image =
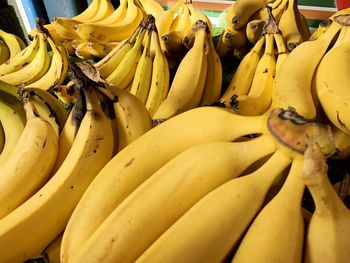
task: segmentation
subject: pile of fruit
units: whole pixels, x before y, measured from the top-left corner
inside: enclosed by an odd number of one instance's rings
[[[64,263],[129,262],[325,262],[344,263],[350,260],[350,211],[346,201],[350,193],[350,176],[343,174],[336,181],[330,171],[332,161],[347,162],[350,154],[350,73],[350,9],[341,10],[325,21],[311,34],[295,0],[258,1],[254,0],[237,0],[227,11],[227,24],[216,41],[213,37],[213,24],[191,1],[179,0],[166,11],[154,0],[122,0],[115,10],[109,0],[94,0],[84,12],[72,18],[55,18],[49,25],[37,18],[37,26],[30,32],[31,42],[27,45],[15,35],[0,31],[0,262],[60,262]],[[239,52],[241,57],[227,86],[224,81],[226,61],[236,59]]]

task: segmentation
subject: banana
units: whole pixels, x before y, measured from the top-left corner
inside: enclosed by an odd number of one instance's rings
[[[286,41],[288,50],[291,51],[304,41],[302,34],[301,36],[301,31],[298,26],[299,14],[298,16],[299,11],[297,5],[297,0],[288,0],[288,4],[286,9],[284,13],[282,15],[278,24],[278,26],[283,36]]]
[[[232,10],[227,15],[227,24],[233,28],[233,29],[237,29],[241,28],[248,23],[249,18],[258,10],[268,4],[269,0],[253,0],[249,1],[243,0],[237,0],[232,6]]]
[[[0,221],[0,236],[1,258],[2,262],[22,262],[28,258],[39,253],[63,231],[70,216],[78,201],[92,180],[103,166],[109,161],[112,156],[113,146],[113,136],[110,124],[102,112],[93,89],[92,91],[86,91],[87,105],[87,110],[69,153],[59,169],[45,185],[36,193],[19,207]],[[14,247],[12,242],[16,242],[19,246]]]
[[[334,20],[337,16],[344,15],[349,15],[350,13],[350,8],[347,8],[339,10],[336,12],[331,16],[328,18],[331,19],[333,22]]]
[[[56,17],[55,17],[51,23],[53,28],[62,39],[69,40],[75,39],[81,41],[82,41],[82,38],[75,31],[75,29],[80,22],[79,21],[72,18]]]
[[[169,91],[167,98],[162,102],[157,110],[154,114],[153,119],[157,120],[160,119],[166,120],[180,113],[195,107],[199,105],[205,84],[205,78],[207,70],[207,65],[206,52],[208,52],[206,45],[207,33],[207,25],[203,22],[199,21],[199,23],[194,25],[195,37],[195,41],[193,47],[190,49],[182,60],[176,72]],[[196,61],[195,65],[192,61]]]
[[[288,56],[289,54],[289,52],[286,45],[283,37],[281,33],[280,32],[275,34],[274,33],[274,38],[277,49],[277,53],[276,68],[276,73],[277,71]],[[274,83],[275,85],[275,82]]]
[[[72,45],[72,40],[64,40],[62,44],[62,45],[68,54],[69,56],[70,54],[70,56],[75,54],[75,50],[73,46]]]
[[[87,21],[83,21],[88,23],[92,22],[95,22],[102,21],[112,15],[114,11],[115,11],[112,2],[111,4],[111,0],[100,0],[100,3],[98,7],[97,11],[93,17],[90,17]]]
[[[220,99],[220,103],[225,105],[226,108],[232,108],[234,95],[247,95],[249,91],[253,81],[254,75],[262,53],[263,53],[263,49],[265,44],[265,37],[261,37],[258,41],[249,52],[242,60],[238,66],[229,84],[224,93]]]
[[[181,4],[181,2],[180,1],[176,1],[174,5],[169,9],[165,11],[158,17],[157,18],[155,24],[156,22],[156,27],[160,36],[164,35],[166,32],[170,31],[170,28],[172,23],[174,19],[175,14],[180,6]]]
[[[66,39],[59,35],[55,29],[53,24],[47,24],[42,26],[48,31],[50,37],[54,42],[57,45],[61,45]],[[38,31],[37,26],[30,31],[28,35],[31,38],[29,39],[34,39],[39,33],[41,31]]]
[[[236,49],[234,48],[240,49],[242,48],[247,44],[248,40],[246,34],[246,26],[243,27],[239,29],[234,29],[227,25],[226,25],[222,33],[223,35],[223,44],[230,49]]]
[[[14,34],[8,33],[0,29],[0,39],[2,39],[4,43],[5,43],[9,50],[10,58],[14,57],[17,54],[22,50],[25,45],[23,42],[24,41]]]
[[[321,36],[322,34],[326,32],[333,21],[331,19],[327,19],[319,23],[318,27],[316,29],[311,35],[309,39],[310,40],[315,40]]]
[[[133,0],[128,0],[127,11],[125,17],[122,21],[112,24],[102,24],[104,25],[93,23],[94,22],[80,24],[75,26],[75,31],[79,36],[82,39],[86,41],[103,44],[114,41],[118,42],[128,38],[137,27],[143,18],[143,14],[140,8],[136,6]]]
[[[107,50],[105,49],[105,45],[100,44],[96,43],[88,42],[87,44],[87,48],[89,51],[94,57],[101,58],[105,57],[107,54]]]
[[[303,167],[303,155],[296,155],[293,160],[288,176],[283,186],[276,196],[260,211],[246,232],[233,258],[232,262],[266,262],[266,259],[276,262],[301,262],[304,236],[304,223],[301,202],[305,186],[300,177]]]
[[[271,7],[272,14],[278,24],[280,20],[287,7],[289,0],[284,0],[279,2],[281,3],[276,6],[272,5]]]
[[[71,262],[105,262],[109,261],[120,262],[134,262],[151,244],[179,218],[199,200],[208,193],[222,184],[238,176],[251,164],[269,154],[275,150],[275,140],[269,136],[261,136],[263,137],[245,142],[234,143],[230,142],[214,142],[192,147],[177,156],[162,167],[132,193],[112,212],[87,241]],[[142,236],[137,235],[140,228],[144,228]],[[260,147],[265,150],[256,152],[255,147]],[[128,248],[130,243],[133,243],[133,251]],[[111,240],[115,240],[115,246],[110,246]],[[180,260],[177,262],[186,262]]]
[[[8,83],[13,85],[28,84],[34,82],[42,77],[47,71],[50,64],[51,59],[48,54],[47,47],[46,37],[44,34],[40,34],[39,39],[39,48],[36,55],[31,62],[27,65],[16,71],[0,76],[0,80]]]
[[[223,74],[222,70],[222,66],[220,58],[216,51],[213,43],[211,31],[208,31],[207,36],[207,40],[206,45],[209,51],[206,53],[207,61],[207,70],[205,84],[203,92],[200,103],[201,106],[206,105],[210,105],[217,101],[220,97],[221,93],[222,81]]]
[[[104,19],[103,19],[99,21],[95,21],[94,23],[102,25],[114,24],[119,22],[123,20],[125,18],[127,11],[127,0],[122,0],[120,1],[119,2],[119,6],[114,11],[114,12]],[[88,22],[90,21],[85,21]]]
[[[209,18],[203,13],[199,11],[193,6],[192,1],[189,1],[189,2],[185,4],[187,4],[190,11],[190,14],[191,26],[197,22],[198,20],[202,20],[202,21],[206,22],[209,28],[210,32],[214,32],[212,24]]]
[[[60,234],[59,236],[55,238],[55,240],[50,243],[41,254],[46,261],[52,263],[60,263],[60,247],[63,235],[64,234]]]
[[[37,53],[39,48],[39,37],[34,37],[34,40],[24,49],[19,53],[13,57],[14,58],[8,60],[7,62],[0,65],[0,76],[14,72],[21,69],[22,68],[33,60]]]
[[[297,9],[297,17],[296,15],[298,27],[300,32],[303,39],[303,41],[307,41],[310,38],[311,34],[310,29],[308,25],[306,17]]]
[[[135,42],[134,46],[128,51],[115,69],[111,74],[106,77],[106,81],[114,86],[108,86],[112,89],[110,90],[113,94],[113,87],[116,87],[120,89],[125,89],[128,84],[133,80],[139,60],[142,54],[142,41],[145,34],[147,30],[143,28],[139,33]]]
[[[89,20],[93,19],[94,16],[98,13],[99,9],[99,7],[101,0],[93,0],[89,6],[81,13],[73,17],[73,19],[84,22],[88,22]]]
[[[10,52],[9,49],[5,43],[0,39],[0,64],[2,64],[9,60],[10,56]]]
[[[232,50],[231,48],[227,47],[224,43],[224,30],[220,35],[217,41],[216,48],[216,50],[220,58],[224,58],[228,53],[228,52]]]
[[[349,135],[350,135],[350,120],[349,116],[350,110],[348,106],[349,101],[348,98],[349,93],[345,86],[340,86],[349,82],[349,75],[343,67],[347,67],[350,61],[347,54],[348,54],[349,50],[348,46],[350,42],[350,33],[349,26],[344,26],[342,29],[337,41],[333,47],[328,51],[322,59],[316,70],[315,79],[317,95],[324,111],[330,121],[338,128]],[[324,33],[327,34],[328,30]]]
[[[340,30],[341,26],[338,22],[334,22],[327,31],[316,40],[312,41],[306,41],[300,45],[290,53],[278,70],[275,78],[276,84],[273,93],[275,100],[273,100],[274,107],[280,107],[284,108],[291,107],[295,108],[297,112],[307,118],[312,119],[316,117],[316,112],[311,93],[311,85],[315,70],[334,38]]]
[[[350,256],[350,252],[348,248],[350,232],[350,212],[338,195],[329,180],[327,173],[327,166],[326,161],[317,143],[309,145],[305,153],[305,157],[303,169],[302,179],[309,190],[315,203],[315,210],[310,220],[307,230],[305,244],[304,262],[308,263],[317,262],[328,262],[332,263],[341,262],[347,262]]]
[[[160,104],[164,101],[167,96],[169,90],[170,78],[169,66],[166,58],[162,52],[157,31],[156,30],[152,30],[151,40],[154,44],[155,48],[155,54],[153,64],[151,82],[148,95],[147,100],[145,104],[147,109],[152,117],[158,108]]]
[[[58,149],[58,140],[55,132],[52,126],[38,115],[34,106],[30,101],[25,101],[24,106],[26,112],[27,120],[26,125],[16,145],[8,159],[0,166],[0,172],[2,175],[0,181],[0,218],[3,218],[23,203],[34,193],[44,185],[56,160]]]
[[[249,22],[248,23],[246,27],[246,35],[248,40],[251,44],[255,44],[260,38],[262,34],[264,26],[266,22],[265,20],[253,20]]]
[[[51,60],[51,64],[47,72],[41,78],[36,81],[31,83],[23,88],[29,87],[33,87],[42,89],[47,90],[51,89],[54,85],[58,85],[62,83],[66,76],[68,69],[68,56],[65,50],[61,47],[56,46],[53,40],[48,36],[47,40],[50,47],[53,53]]]
[[[337,150],[335,156],[335,158],[342,160],[344,160],[348,158],[350,154],[350,136],[342,131],[336,127],[332,125],[332,133],[335,145]]]
[[[146,103],[150,88],[152,75],[153,59],[150,52],[151,36],[152,33],[151,30],[147,30],[146,35],[145,33],[144,39],[147,38],[147,43],[143,50],[142,54],[140,58],[137,63],[136,72],[135,70],[134,78],[132,81],[132,85],[130,93],[136,96],[144,104]]]
[[[140,2],[142,5],[147,14],[151,14],[152,15],[157,19],[164,13],[164,9],[163,8],[157,1],[153,0],[140,0]]]
[[[243,115],[259,115],[265,113],[268,109],[271,103],[273,82],[275,77],[276,63],[274,48],[274,33],[266,32],[264,38],[265,36],[265,50],[257,66],[251,86],[248,95],[240,95],[235,99],[233,101],[233,108],[236,113]]]
[[[152,120],[149,113],[146,108],[144,104],[138,98],[126,91],[121,90],[117,97],[117,101],[113,104],[116,117],[118,136],[118,152],[134,141],[152,128]]]
[[[185,47],[182,42],[184,38],[184,31],[180,31],[176,30],[178,31],[170,31],[161,36],[161,42],[162,40],[161,46],[164,54],[175,54],[180,56],[183,57],[187,50],[186,51]]]
[[[236,179],[232,176],[205,195],[198,201],[160,236],[135,262],[223,262],[231,250],[238,242],[245,230],[263,205],[264,200],[267,192],[276,177],[280,175],[288,166],[291,162],[290,158],[280,151],[276,151],[271,158],[256,171],[252,173]],[[253,151],[259,144],[256,138],[247,142],[237,143],[237,146],[247,144],[252,144],[247,151]],[[226,166],[220,166],[220,170]],[[215,154],[222,157],[220,153]],[[221,163],[220,159],[215,161]],[[233,169],[230,173],[235,173]],[[203,174],[208,173],[208,170]]]
[[[68,223],[63,238],[61,259],[65,262],[78,252],[82,246],[92,234],[114,209],[134,190],[162,166],[177,155],[194,145],[218,141],[233,141],[243,135],[262,132],[263,117],[244,117],[234,114],[230,111],[215,107],[199,107],[176,116],[150,130],[122,150],[107,164],[87,190],[74,211]],[[152,161],[144,157],[150,156]],[[198,134],[198,127],[202,128]]]

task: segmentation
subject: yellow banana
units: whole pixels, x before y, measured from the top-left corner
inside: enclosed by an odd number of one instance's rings
[[[68,56],[63,48],[59,49],[55,44],[53,40],[48,36],[47,40],[50,47],[53,53],[51,60],[51,64],[47,72],[41,78],[34,82],[28,84],[28,87],[32,87],[39,88],[44,90],[48,90],[57,84],[61,84],[66,76],[68,69]]]
[[[61,258],[70,260],[76,255],[82,246],[105,219],[128,195],[162,166],[177,155],[194,145],[217,141],[232,141],[244,135],[254,133],[262,133],[263,117],[243,117],[235,114],[225,109],[214,107],[199,107],[176,116],[150,130],[122,150],[107,164],[87,190],[74,211],[68,223],[63,237]],[[152,161],[150,162],[145,156],[151,156]],[[198,134],[198,127],[202,128]],[[149,145],[154,145],[150,149]]]
[[[274,49],[274,33],[265,32],[265,50],[257,66],[249,93],[246,95],[239,95],[233,102],[233,108],[238,114],[245,115],[259,115],[265,113],[268,109],[271,103],[273,83],[274,82],[276,66],[276,61]]]
[[[342,131],[336,127],[332,125],[332,133],[335,145],[337,150],[335,156],[335,158],[339,159],[344,160],[348,158],[350,154],[350,135],[347,134]]]
[[[333,21],[330,18],[319,23],[318,27],[316,29],[311,35],[309,39],[310,40],[315,40],[321,36],[322,34],[326,32]]]
[[[0,29],[0,39],[2,39],[4,43],[5,43],[9,50],[10,58],[14,57],[17,54],[24,48],[22,48],[24,45],[23,40],[22,40],[17,36],[14,34],[8,33]]]
[[[206,47],[206,41],[207,37],[206,34],[207,26],[201,22],[197,26],[198,28],[194,29],[195,33],[195,41],[193,47],[190,49],[182,60],[176,72],[167,97],[160,105],[156,112],[154,114],[153,119],[158,120],[166,120],[180,113],[195,107],[199,105],[205,84],[205,78],[207,70]],[[196,61],[195,65],[192,61]]]
[[[184,38],[184,32],[182,31],[169,31],[161,36],[161,45],[163,52],[163,53],[168,54],[168,53],[183,57],[187,50],[186,51],[185,47],[182,42]]]
[[[310,191],[315,203],[315,210],[309,222],[306,235],[305,246],[304,262],[308,263],[319,262],[327,262],[334,263],[347,262],[350,256],[350,252],[348,248],[350,232],[350,212],[338,195],[329,180],[327,172],[327,164],[322,152],[316,143],[309,146],[305,154],[305,159],[303,169],[303,174],[301,178]]]
[[[224,183],[214,188],[193,205],[189,210],[164,232],[136,261],[137,263],[146,262],[223,262],[231,250],[238,242],[245,230],[263,205],[266,194],[275,179],[287,168],[291,161],[285,154],[278,150],[262,167],[250,174],[234,179],[236,177],[232,176],[230,181],[228,177]],[[238,143],[236,146],[251,145],[248,150],[245,146],[245,150],[251,151],[260,145],[259,139],[254,139],[250,141]],[[243,165],[244,161],[240,160],[239,166]],[[225,169],[225,165],[220,165],[220,169]],[[218,151],[215,155],[223,157]],[[216,162],[221,163],[221,161],[214,158]],[[233,168],[230,173],[236,173]],[[240,153],[240,149],[233,152]],[[208,169],[203,174],[209,173]],[[236,161],[231,160],[231,163]]]
[[[77,43],[77,45],[75,49],[75,55],[80,58],[84,60],[94,59],[92,58],[94,57],[90,52],[90,51],[87,46],[88,44],[88,42],[80,42],[82,43]]]
[[[161,36],[167,32],[170,31],[170,28],[176,12],[181,4],[181,2],[180,1],[176,1],[174,5],[168,10],[167,10],[160,15],[160,16],[156,18],[156,27],[158,31],[159,36]]]
[[[81,13],[73,17],[73,19],[84,22],[87,22],[93,18],[99,10],[99,7],[101,0],[93,0],[89,6]]]
[[[110,124],[103,114],[93,91],[86,91],[87,105],[87,110],[70,151],[65,160],[59,169],[45,185],[41,189],[14,211],[0,221],[0,234],[1,258],[2,262],[22,262],[30,257],[39,253],[63,231],[70,216],[74,208],[84,192],[101,168],[108,162],[112,155],[113,145],[113,137]],[[14,241],[19,246],[13,247]]]
[[[50,243],[41,254],[45,260],[51,263],[60,263],[60,247],[63,235],[64,234],[60,234],[59,236],[55,238],[55,240]]]
[[[162,52],[157,31],[153,29],[151,37],[151,42],[153,42],[155,47],[155,56],[154,56],[152,72],[151,83],[146,103],[146,107],[152,117],[158,108],[160,104],[164,101],[167,96],[169,90],[170,76],[169,68],[168,64],[167,59]]]
[[[331,19],[333,22],[334,20],[337,16],[344,15],[349,15],[350,13],[350,8],[347,8],[339,10],[336,12],[331,16],[328,18]]]
[[[280,107],[284,108],[291,107],[295,108],[297,112],[307,118],[312,119],[316,117],[316,112],[311,93],[311,83],[317,66],[334,38],[340,30],[341,26],[338,22],[334,22],[327,31],[316,40],[312,41],[306,41],[300,45],[290,53],[278,70],[275,79],[276,83],[273,96],[277,99],[273,100],[274,107]]]
[[[289,0],[282,0],[284,1],[280,1],[278,5],[276,5],[272,4],[271,9],[272,14],[278,24],[283,14],[286,10]],[[274,4],[276,2],[275,0]]]
[[[246,28],[245,26],[239,29],[234,29],[227,25],[224,29],[222,33],[223,35],[223,44],[230,49],[238,48],[238,49],[242,48],[246,45],[248,41],[246,33]]]
[[[142,41],[145,34],[146,29],[142,28],[138,35],[134,45],[125,55],[119,64],[111,74],[106,77],[106,81],[113,85],[109,87],[113,94],[113,87],[116,87],[120,89],[124,89],[133,79],[135,74],[138,62],[142,54]]]
[[[112,15],[114,11],[115,11],[112,2],[111,4],[111,0],[100,0],[100,3],[94,16],[89,18],[87,21],[83,21],[88,23],[92,22],[95,22],[102,21]]]
[[[0,65],[4,63],[10,59],[10,52],[8,47],[0,38]]]
[[[201,20],[207,23],[207,24],[209,28],[210,32],[214,32],[212,24],[210,20],[206,15],[195,8],[194,7],[191,1],[187,3],[185,4],[187,4],[190,11],[190,15],[191,25],[192,26],[196,21]]]
[[[72,18],[56,17],[55,17],[51,23],[53,28],[61,38],[65,38],[63,39],[68,40],[76,39],[82,41],[81,37],[75,31],[76,26],[81,22]]]
[[[147,38],[147,43],[143,50],[142,54],[140,58],[137,63],[136,72],[135,70],[134,78],[132,81],[132,85],[130,93],[136,96],[144,104],[146,103],[150,88],[152,75],[153,59],[150,52],[151,36],[152,33],[151,30],[147,30],[146,34],[143,39]]]
[[[350,108],[348,105],[349,101],[348,97],[349,93],[345,85],[349,80],[349,75],[344,67],[350,66],[350,60],[347,55],[349,51],[350,35],[349,25],[345,25],[342,29],[337,41],[333,47],[328,51],[322,59],[316,70],[315,77],[315,82],[317,95],[324,111],[330,121],[338,128],[349,135],[350,135],[350,117],[349,119]],[[319,39],[329,31],[329,28]]]
[[[262,35],[263,29],[266,22],[265,20],[253,20],[249,22],[248,23],[246,27],[246,32],[247,38],[250,43],[254,44],[259,40]]]
[[[127,12],[123,20],[114,24],[105,24],[87,23],[80,24],[75,27],[75,31],[79,36],[82,39],[86,41],[103,44],[114,41],[118,42],[128,38],[137,27],[143,18],[143,14],[140,8],[136,6],[133,0],[128,0]]]
[[[106,18],[99,21],[95,21],[94,23],[102,25],[106,25],[119,23],[121,21],[125,18],[127,11],[127,7],[128,1],[126,0],[122,0],[120,1],[119,2],[119,6],[115,9],[113,13],[106,17]],[[89,23],[89,21],[87,21],[85,22]]]
[[[105,49],[105,45],[96,43],[88,42],[87,44],[87,48],[91,54],[95,57],[100,58],[104,58],[107,54],[107,50]]]
[[[261,56],[263,52],[263,48],[265,44],[265,37],[262,37],[254,46],[246,56],[242,60],[238,66],[229,84],[224,93],[220,99],[220,103],[224,104],[226,108],[232,108],[234,95],[247,95],[250,89],[254,76],[255,72]]]
[[[215,49],[212,38],[212,33],[211,35],[210,30],[207,34],[207,40],[206,44],[208,50],[206,54],[207,60],[207,70],[205,84],[203,92],[200,103],[201,106],[206,105],[210,105],[217,101],[220,97],[221,93],[222,81],[223,75],[221,62],[220,58]]]
[[[49,37],[53,40],[56,45],[61,45],[66,39],[59,35],[55,29],[53,24],[47,24],[42,26],[48,31],[49,35]],[[39,34],[40,30],[36,27],[32,29],[33,30],[29,32],[28,36],[32,39],[33,39]]]
[[[230,142],[219,142],[209,143],[190,148],[177,156],[162,167],[132,193],[110,214],[89,239],[74,258],[72,262],[105,262],[109,261],[120,262],[133,262],[165,231],[179,218],[199,200],[208,193],[222,184],[240,175],[251,164],[269,154],[275,150],[275,140],[269,136],[264,136],[245,142],[234,143]],[[137,234],[140,228],[144,228],[142,236]],[[265,150],[257,152],[254,146]],[[111,240],[115,240],[115,246],[110,246]],[[129,250],[129,244],[133,244],[133,251]],[[177,262],[187,262],[182,259]]]
[[[26,125],[11,155],[0,167],[0,172],[2,175],[0,181],[0,218],[3,218],[23,203],[34,193],[45,184],[55,162],[58,150],[58,140],[55,132],[52,126],[38,115],[34,106],[29,100],[24,105],[26,112],[27,120]]]
[[[268,259],[277,262],[301,262],[304,236],[304,221],[302,211],[301,202],[304,190],[304,185],[300,178],[303,167],[303,155],[297,155],[293,160],[288,176],[283,186],[276,196],[260,211],[246,232],[233,258],[232,262],[264,262]]]
[[[289,54],[289,52],[286,46],[286,44],[283,37],[281,33],[280,32],[275,34],[274,33],[274,38],[277,49],[277,53],[276,68],[276,73],[277,71],[288,56]]]
[[[145,10],[147,14],[151,14],[152,15],[157,19],[164,13],[164,9],[163,8],[157,1],[153,0],[140,0],[140,2]]]
[[[8,83],[14,85],[26,84],[30,84],[44,75],[48,69],[51,60],[48,53],[47,48],[46,36],[44,34],[40,34],[39,39],[39,47],[37,52],[34,58],[26,66],[21,68],[16,71],[0,76],[0,80]]]
[[[224,58],[228,53],[228,52],[232,50],[231,48],[227,47],[224,43],[224,36],[223,32],[222,32],[219,37],[217,41],[216,48],[216,50],[220,58]]]

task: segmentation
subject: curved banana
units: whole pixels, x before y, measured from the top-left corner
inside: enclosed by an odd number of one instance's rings
[[[119,6],[115,9],[113,13],[106,17],[106,18],[99,21],[95,21],[94,23],[102,25],[106,25],[118,23],[124,19],[126,15],[127,11],[127,0],[120,0],[119,2]],[[88,23],[89,23],[89,21],[85,21]]]
[[[239,29],[234,29],[227,25],[226,25],[222,33],[223,35],[223,44],[230,49],[235,49],[235,48],[239,49],[244,47],[247,43],[248,41],[246,33],[246,26],[243,27]]]
[[[64,234],[60,234],[59,236],[55,238],[55,240],[50,243],[41,254],[42,255],[44,259],[51,263],[60,263],[60,248],[63,235]]]
[[[249,22],[248,23],[246,27],[246,34],[248,41],[252,44],[254,44],[259,40],[262,35],[263,29],[266,22],[265,20],[253,20]]]
[[[227,178],[226,181],[214,188],[189,208],[187,212],[175,222],[136,260],[137,263],[146,262],[210,262],[223,262],[233,247],[238,243],[240,238],[255,216],[263,205],[266,194],[275,179],[287,168],[291,161],[290,158],[285,155],[280,151],[277,151],[257,170],[247,175],[234,179],[236,177]],[[254,151],[259,145],[258,139],[253,139],[252,141],[237,143],[237,146],[250,145],[248,151]],[[240,160],[239,166],[243,165],[244,161]],[[215,153],[219,156],[224,157],[219,153]],[[221,160],[215,160],[216,162],[221,163]],[[235,152],[241,152],[239,149]],[[220,170],[224,167],[220,166]],[[208,173],[208,170],[203,174]]]
[[[107,50],[105,49],[105,45],[96,43],[88,42],[87,44],[87,48],[92,56],[96,57],[97,58],[102,58],[106,56],[107,54]]]
[[[350,26],[344,26],[342,29],[337,41],[333,47],[325,54],[317,68],[315,74],[315,82],[317,95],[324,111],[330,121],[337,127],[344,132],[350,135],[350,119],[349,115],[350,111],[350,107],[348,106],[350,94],[346,86],[341,86],[349,82],[349,75],[345,67],[350,66],[350,60],[348,56],[350,39]],[[331,29],[328,29],[325,34]]]
[[[207,23],[207,24],[209,28],[210,32],[213,32],[213,28],[212,24],[210,20],[206,15],[195,8],[194,7],[191,1],[187,3],[185,4],[187,4],[190,11],[190,14],[191,26],[195,24],[196,21],[201,20]]]
[[[275,100],[273,100],[274,107],[280,107],[284,108],[291,107],[295,108],[297,112],[307,118],[312,119],[316,117],[316,112],[311,93],[311,83],[317,66],[326,52],[333,39],[340,30],[341,26],[338,22],[334,22],[327,31],[316,40],[312,41],[307,41],[301,44],[289,54],[277,72],[275,80],[276,82],[273,93]]]
[[[2,39],[4,43],[5,43],[9,50],[10,58],[14,57],[17,54],[24,48],[21,47],[25,46],[25,45],[21,39],[19,37],[14,34],[8,33],[0,29],[0,39]]]
[[[27,66],[23,67],[16,71],[0,76],[0,80],[8,83],[13,85],[28,84],[34,82],[43,76],[47,71],[49,67],[51,59],[49,56],[47,49],[47,40],[45,34],[39,34],[39,48],[35,56],[31,62]]]
[[[49,35],[49,37],[53,40],[56,45],[61,45],[66,39],[59,35],[55,29],[53,24],[51,23],[52,24],[47,24],[42,26],[48,31]],[[28,36],[32,39],[33,39],[39,34],[40,30],[36,29],[38,28],[36,27],[32,29],[33,30],[29,32]]]
[[[54,41],[48,36],[47,40],[51,50],[53,52],[51,60],[51,64],[47,72],[41,78],[36,81],[31,83],[23,87],[32,87],[39,88],[44,90],[48,90],[57,84],[57,85],[61,84],[66,76],[68,69],[68,56],[65,50],[55,45]]]
[[[327,164],[322,152],[317,144],[313,144],[306,149],[305,156],[302,179],[309,190],[315,203],[315,210],[309,222],[306,235],[305,246],[304,262],[308,263],[325,262],[335,263],[338,262],[347,262],[350,256],[348,245],[350,241],[350,211],[345,205],[336,192],[329,180],[327,172]]]
[[[164,9],[163,8],[157,1],[153,0],[139,0],[147,14],[149,14],[153,15],[156,19],[156,20],[164,13]]]
[[[293,160],[288,176],[281,189],[278,193],[258,214],[243,237],[233,258],[232,262],[265,262],[267,258],[277,262],[301,262],[304,236],[304,222],[301,204],[305,186],[300,177],[303,167],[303,155],[296,155]]]
[[[176,1],[174,5],[169,9],[163,12],[156,20],[156,27],[160,36],[161,36],[170,30],[175,14],[180,6],[181,4],[181,2],[180,1]]]
[[[274,139],[269,136],[262,137],[244,142],[214,142],[192,147],[178,155],[163,166],[123,201],[103,222],[83,246],[71,262],[108,262],[102,258],[117,262],[133,262],[175,222],[204,196],[222,184],[238,176],[254,162],[273,152],[276,148]],[[140,228],[144,229],[141,237],[138,233]],[[115,246],[110,247],[111,240],[115,240]],[[129,244],[133,244],[133,251],[129,250]],[[255,146],[264,150],[257,152]],[[186,260],[175,260],[179,262],[186,262]],[[158,255],[166,261],[165,257]]]
[[[94,57],[90,52],[90,51],[87,46],[88,44],[88,42],[78,42],[76,47],[75,50],[75,55],[80,58],[84,60],[94,59],[92,58]]]
[[[0,38],[0,65],[4,63],[10,59],[10,52],[8,47]]]
[[[137,28],[143,17],[143,14],[139,7],[136,6],[133,0],[128,0],[127,12],[124,19],[118,23],[112,24],[104,24],[86,23],[80,24],[75,27],[75,31],[79,36],[83,40],[91,42],[104,44],[110,42],[116,41],[117,42],[121,41],[131,36],[133,31]]]
[[[288,56],[289,54],[285,41],[281,33],[280,32],[275,34],[274,33],[274,38],[277,49],[277,53],[276,68],[276,73],[277,71]]]
[[[91,19],[97,14],[99,10],[99,6],[101,2],[101,0],[93,0],[89,6],[81,13],[73,17],[73,19],[84,22],[88,22]]]
[[[278,24],[278,26],[286,42],[288,50],[291,51],[304,41],[300,28],[298,26],[299,14],[298,16],[299,11],[297,5],[297,0],[288,0],[288,4],[286,9],[282,15]]]
[[[233,28],[233,29],[237,29],[241,28],[248,23],[249,18],[258,10],[268,4],[269,0],[254,0],[248,1],[242,0],[238,0],[232,5],[232,9],[231,12],[228,12],[227,17],[227,24]]]
[[[22,262],[31,256],[39,253],[63,231],[72,212],[84,192],[98,172],[109,161],[112,156],[113,146],[113,136],[109,122],[105,117],[97,101],[96,96],[92,90],[87,96],[87,110],[70,151],[65,160],[59,169],[45,185],[41,189],[14,211],[0,221],[0,245],[2,249],[1,258],[2,262]],[[13,245],[15,241],[19,245],[15,247]]]
[[[81,37],[75,32],[76,25],[80,23],[79,21],[72,18],[56,17],[55,17],[51,23],[53,28],[61,38],[63,38],[66,40],[70,40],[75,39],[81,41],[82,41]]]
[[[259,38],[259,40],[250,51],[242,60],[238,66],[229,84],[224,93],[220,99],[220,103],[225,105],[226,108],[233,108],[233,101],[234,95],[247,95],[250,89],[258,63],[259,63],[262,52],[263,54],[263,50],[265,43],[265,37]]]
[[[289,0],[282,0],[284,1],[279,1],[281,2],[277,5],[274,5],[274,3],[278,1],[276,1],[272,4],[271,9],[272,14],[275,19],[275,20],[278,24],[283,14],[286,10]]]
[[[319,23],[318,27],[316,29],[311,35],[309,39],[310,40],[315,40],[321,36],[322,34],[326,32],[333,21],[331,19],[327,19]]]
[[[52,126],[38,115],[34,106],[30,101],[24,103],[27,119],[26,125],[11,155],[0,167],[1,178],[0,179],[0,218],[3,218],[27,200],[28,198],[45,184],[55,162],[58,150],[58,139]]]
[[[75,255],[91,235],[116,207],[132,192],[163,165],[185,150],[195,145],[217,141],[232,141],[244,135],[254,133],[261,133],[264,125],[263,117],[243,117],[235,114],[225,109],[214,107],[200,107],[178,115],[151,129],[117,154],[105,167],[96,178],[84,195],[75,209],[67,225],[62,244],[62,259],[70,259],[70,255]],[[151,156],[152,162],[144,156]],[[202,128],[198,134],[198,127]]]
[[[254,76],[250,89],[247,95],[239,95],[233,102],[233,108],[236,113],[243,115],[259,115],[264,113],[268,110],[271,103],[272,95],[273,84],[275,76],[276,68],[275,48],[274,33],[266,33],[264,37],[265,37],[265,50],[263,55],[258,63]]]
[[[39,47],[39,36],[35,37],[33,41],[24,49],[19,53],[13,57],[14,58],[8,60],[7,62],[0,65],[0,76],[8,74],[19,70],[24,67],[32,61],[37,54]]]
[[[145,104],[147,109],[152,117],[158,108],[160,104],[164,101],[167,96],[169,91],[170,79],[169,65],[165,56],[162,52],[157,31],[156,30],[152,30],[151,40],[154,44],[155,50],[155,55],[153,61],[152,75],[151,79],[151,83],[146,103]]]
[[[350,13],[350,8],[347,8],[339,10],[336,12],[331,16],[328,18],[331,19],[333,22],[334,20],[337,16],[344,15],[349,15]]]
[[[185,47],[182,42],[184,38],[185,35],[183,31],[179,31],[177,30],[175,31],[170,31],[166,33],[161,36],[161,46],[164,54],[175,54],[180,56],[183,57],[187,50],[186,51]]]
[[[152,31],[148,29],[144,37],[147,41],[146,45],[143,50],[140,58],[137,63],[137,65],[132,83],[132,87],[131,88],[130,93],[136,96],[144,104],[146,103],[150,88],[152,75],[153,59],[151,56],[150,48]]]
[[[147,30],[142,28],[138,35],[134,45],[125,55],[113,72],[105,78],[107,82],[114,86],[109,86],[111,92],[113,93],[113,87],[116,87],[120,89],[125,89],[128,84],[133,80],[139,60],[142,54],[142,44],[143,38]]]
[[[221,94],[222,80],[223,76],[222,67],[221,61],[219,56],[217,53],[213,43],[211,31],[207,32],[207,40],[206,44],[208,50],[206,54],[207,60],[207,70],[205,84],[203,92],[200,103],[201,106],[206,105],[211,105],[219,99]]]
[[[115,10],[114,11],[114,7],[110,0],[100,0],[100,3],[98,8],[97,11],[93,17],[90,17],[87,21],[83,21],[88,23],[102,21],[112,15]]]
[[[342,131],[336,127],[332,125],[332,134],[334,141],[335,146],[337,150],[335,156],[335,158],[342,160],[343,160],[347,159],[350,155],[350,135],[347,134]]]
[[[203,22],[198,24],[198,28],[193,31],[196,31],[194,46],[190,49],[182,60],[176,72],[167,97],[160,105],[153,117],[154,120],[166,120],[180,113],[198,106],[200,102],[204,88],[207,69],[206,49],[207,27]],[[193,64],[194,60],[197,63]]]

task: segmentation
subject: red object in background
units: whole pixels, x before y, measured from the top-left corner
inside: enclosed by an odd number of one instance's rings
[[[343,9],[348,8],[350,7],[350,0],[335,0],[337,9],[339,10]]]

